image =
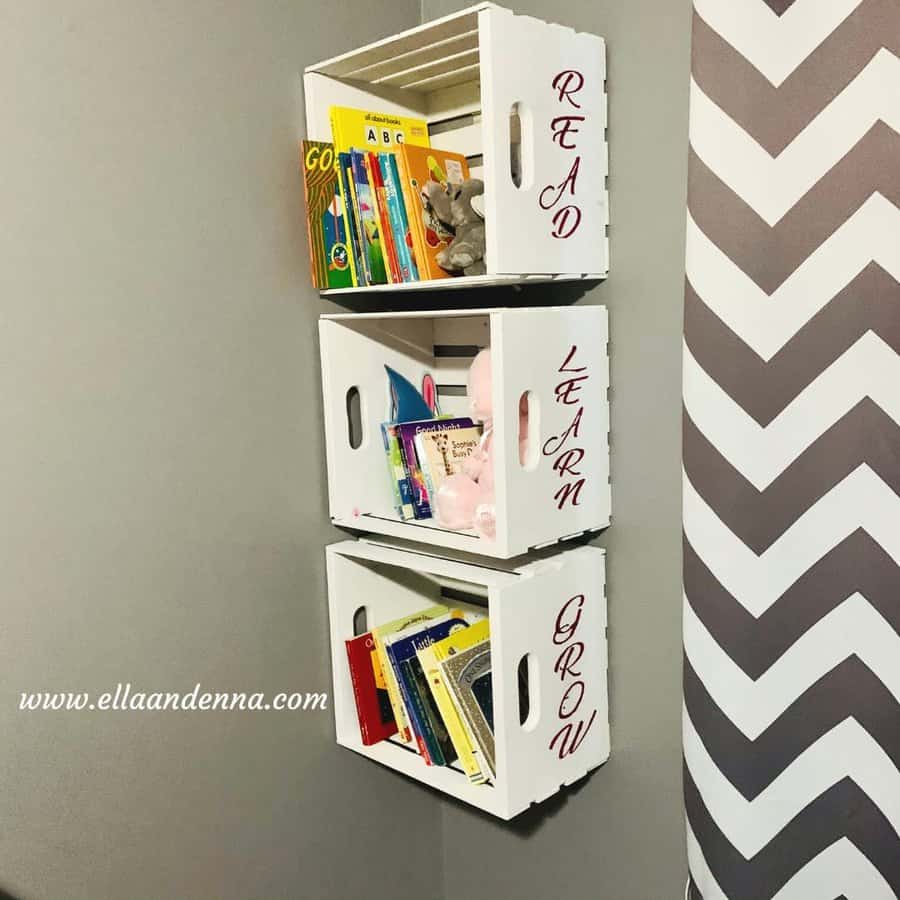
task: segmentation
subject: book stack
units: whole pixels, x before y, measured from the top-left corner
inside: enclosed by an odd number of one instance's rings
[[[437,185],[446,192],[470,177],[465,156],[431,147],[425,120],[341,107],[330,107],[333,142],[302,141],[302,155],[313,285],[320,289],[396,284],[453,277],[436,263],[436,257],[453,239],[452,227],[438,219],[426,195],[426,185]]]
[[[482,784],[495,779],[493,708],[489,624],[482,611],[436,605],[384,624],[345,642],[363,745],[367,746],[389,738],[412,746],[428,766],[459,766],[472,784]]]
[[[403,521],[430,519],[435,516],[434,499],[440,486],[446,478],[461,471],[465,460],[479,447],[483,427],[467,417],[451,418],[438,418],[398,423],[393,422],[383,423],[381,428],[396,512]]]

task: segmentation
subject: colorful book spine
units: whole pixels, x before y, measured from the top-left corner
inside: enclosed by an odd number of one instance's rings
[[[382,670],[399,735],[404,742],[411,742],[412,736],[408,718],[395,674],[391,663],[386,654],[385,642],[400,632],[417,625],[422,626],[427,625],[430,620],[446,613],[446,608],[442,606],[434,606],[375,628],[371,631],[378,659]]]
[[[421,214],[422,200],[418,191],[413,188],[406,165],[405,155],[402,148],[394,156],[399,179],[399,188],[403,201],[404,213],[407,220],[407,231],[413,257],[416,265],[417,279],[428,278],[426,271],[423,267],[422,262],[425,258],[424,236],[421,227]]]
[[[350,157],[348,153],[339,153],[338,158],[338,167],[339,185],[348,228],[352,270],[354,286],[366,285],[366,278],[360,241],[360,234],[355,197],[351,187],[352,177],[350,162]]]
[[[395,659],[390,647],[387,647],[387,653],[393,667],[395,676],[409,721],[410,728],[420,754],[427,765],[442,765],[444,762],[437,762],[431,753],[430,743],[426,738],[423,712],[419,699],[410,691],[405,671],[401,663]]]
[[[416,725],[421,733],[424,746],[424,754],[427,764],[435,766],[444,766],[454,760],[445,758],[443,753],[419,690],[418,676],[415,670],[418,665],[418,659],[402,661],[399,665],[401,684],[405,691],[408,698],[407,705],[414,710]]]
[[[403,190],[402,171],[402,161],[398,154],[394,153],[390,155],[392,175],[398,197],[404,237],[404,242],[409,252],[411,269],[414,280],[419,280],[420,276],[416,256],[416,250],[411,228],[409,217],[407,192]]]
[[[402,277],[394,241],[385,188],[377,153],[369,152],[366,156],[366,165],[373,196],[379,219],[382,248],[385,258],[391,283],[402,283]]]
[[[356,226],[356,236],[360,253],[360,263],[357,269],[360,285],[368,285],[373,283],[369,264],[369,260],[363,231],[359,205],[352,168],[348,166],[347,173],[348,185]]]
[[[425,486],[426,493],[429,498],[429,504],[431,504],[436,496],[436,486],[427,457],[422,432],[415,436],[414,444],[416,451],[416,456],[418,464]]]
[[[426,707],[426,703],[431,704],[431,697],[418,660],[417,651],[461,630],[467,629],[469,625],[462,610],[455,609],[437,619],[432,624],[408,634],[402,633],[386,643],[386,651],[396,674],[413,730],[423,758],[431,765],[446,765],[453,757],[453,749],[445,728],[438,722],[433,722]]]
[[[414,274],[414,264],[408,240],[408,226],[405,220],[405,212],[403,200],[398,184],[399,178],[395,178],[394,153],[378,153],[378,159],[385,188],[385,196],[391,223],[394,245],[398,260],[401,278],[405,282],[417,281],[417,274]]]
[[[407,477],[411,488],[413,510],[415,520],[431,519],[432,515],[428,492],[422,471],[419,465],[415,445],[415,431],[408,427],[411,423],[401,423],[398,427],[398,434]]]
[[[382,423],[381,428],[395,508],[400,518],[405,521],[414,519],[413,500],[410,482],[407,474],[396,423]]]
[[[372,190],[369,183],[365,162],[365,153],[351,149],[351,167],[359,214],[360,235],[367,260],[367,269],[370,284],[384,284],[388,282],[380,233],[380,226]]]

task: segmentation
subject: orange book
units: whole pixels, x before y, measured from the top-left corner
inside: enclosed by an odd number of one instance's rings
[[[403,182],[403,193],[415,248],[415,253],[420,279],[425,280],[453,277],[438,265],[435,256],[453,240],[453,233],[442,224],[425,198],[423,191],[428,182],[434,182],[446,191],[448,184],[458,185],[470,177],[466,158],[460,154],[402,143],[398,157],[401,162],[401,178]]]

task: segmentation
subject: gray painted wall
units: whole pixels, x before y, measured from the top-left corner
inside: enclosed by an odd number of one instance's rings
[[[454,895],[480,900],[511,896],[524,900],[675,900],[683,895],[686,872],[681,793],[681,586],[680,389],[691,0],[515,0],[516,10],[607,38],[610,142],[611,278],[588,293],[584,301],[608,304],[611,328],[613,525],[599,542],[608,548],[612,759],[580,788],[508,827],[446,802],[444,814],[445,873]],[[423,0],[425,21],[468,5],[457,0]],[[528,294],[536,301],[550,301],[555,291],[536,287]],[[485,861],[473,867],[462,862],[474,858]]]
[[[18,897],[52,900],[142,900],[152,898],[376,898],[368,873],[382,870],[398,846],[429,865],[399,865],[382,896],[429,897],[437,863],[438,806],[429,792],[334,747],[331,713],[18,713],[19,690],[109,690],[119,681],[149,689],[190,690],[197,681],[218,690],[315,691],[329,688],[322,546],[340,535],[327,526],[315,320],[322,304],[309,285],[297,143],[303,118],[299,74],[305,64],[418,22],[415,0],[300,2],[8,2],[0,4],[2,96],[0,100],[0,166],[4,215],[0,235],[0,792],[0,888]]]
[[[447,894],[472,898],[663,900],[680,896],[684,875],[680,779],[680,351],[690,2],[654,0],[520,0],[518,9],[607,36],[610,58],[612,277],[585,299],[610,305],[612,330],[614,527],[601,540],[608,547],[614,759],[584,784],[510,827],[486,819],[335,747],[328,713],[18,713],[20,690],[107,690],[124,680],[148,689],[321,690],[329,687],[322,545],[341,536],[327,526],[314,319],[323,306],[309,287],[296,145],[303,116],[298,74],[305,64],[456,8],[439,0],[330,0],[326,3],[116,3],[91,0],[27,4],[2,0],[5,46],[0,68],[11,90],[0,99],[0,158],[7,220],[0,234],[0,500],[7,514],[0,519],[0,736],[0,888],[22,898],[290,897],[320,900],[438,898],[443,862]],[[553,293],[534,288],[526,297],[542,303]]]

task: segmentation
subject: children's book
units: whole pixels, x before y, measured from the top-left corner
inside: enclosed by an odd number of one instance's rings
[[[420,280],[416,259],[416,251],[411,231],[407,209],[406,195],[403,190],[403,184],[398,153],[390,153],[389,160],[393,190],[397,198],[402,230],[404,237],[404,244],[409,252],[412,280]]]
[[[432,516],[428,491],[416,452],[415,442],[417,434],[439,430],[451,430],[474,426],[472,419],[465,418],[435,419],[422,421],[399,423],[398,432],[412,489],[415,519],[426,519]]]
[[[402,277],[394,241],[384,182],[377,153],[369,152],[366,156],[366,169],[379,221],[382,249],[391,283],[402,283]]]
[[[454,751],[470,783],[481,784],[487,779],[479,763],[480,751],[473,743],[462,720],[460,712],[445,685],[432,644],[417,650],[417,656],[439,717],[445,728],[453,745]]]
[[[399,178],[396,167],[395,154],[384,152],[378,154],[384,188],[386,203],[390,219],[393,239],[401,277],[404,282],[410,282],[418,279],[409,238],[409,230],[403,198],[399,189]]]
[[[398,426],[394,423],[382,423],[381,428],[388,466],[395,509],[402,520],[407,521],[415,518],[411,485],[407,475],[401,446],[398,434]]]
[[[421,261],[424,257],[424,247],[419,231],[416,227],[417,211],[423,202],[420,195],[413,189],[410,179],[407,174],[404,156],[401,149],[393,154],[393,159],[397,169],[398,185],[407,222],[408,232],[408,239],[417,270],[417,277],[421,279],[426,277]]]
[[[401,634],[385,644],[387,654],[394,668],[406,707],[410,715],[411,725],[421,752],[427,763],[433,765],[445,765],[455,759],[451,741],[442,722],[435,722],[426,705],[433,706],[433,701],[416,654],[418,650],[469,626],[462,610],[451,610],[447,615],[435,620],[433,624],[419,630]]]
[[[354,220],[356,239],[360,255],[360,262],[357,268],[357,277],[360,285],[372,284],[372,276],[370,270],[367,246],[365,240],[353,172],[352,163],[348,163],[346,172]],[[347,159],[350,160],[350,154],[346,154]]]
[[[427,123],[421,119],[376,111],[371,111],[345,107],[332,106],[329,112],[333,138],[336,150],[343,153],[353,148],[377,151],[394,148],[404,143],[428,147],[429,143]]]
[[[365,257],[365,262],[369,284],[384,284],[388,281],[386,272],[381,239],[379,219],[373,193],[369,184],[365,161],[365,154],[355,150],[350,150],[351,166],[356,197],[362,251]]]
[[[362,741],[367,746],[376,743],[391,736],[397,732],[397,727],[386,687],[383,682],[379,684],[380,667],[377,660],[373,658],[375,646],[372,634],[366,633],[345,642]]]
[[[314,286],[321,289],[350,287],[354,285],[355,274],[347,221],[340,185],[338,160],[331,143],[304,140],[301,146],[307,213],[308,238],[312,269],[311,275]]]
[[[471,738],[481,753],[485,771],[491,779],[495,778],[493,704],[489,626],[489,622],[485,619],[465,630],[453,634],[433,645],[443,680],[462,715],[463,720]]]
[[[338,157],[338,168],[339,186],[349,234],[352,257],[354,286],[366,284],[365,266],[363,260],[360,231],[357,219],[357,206],[352,188],[352,173],[349,153],[341,153]]]
[[[438,489],[446,478],[462,471],[464,461],[473,453],[480,443],[482,432],[481,426],[475,425],[470,428],[466,427],[454,428],[438,428],[432,431],[422,431],[415,436],[415,446],[420,470],[424,479],[429,500],[432,505]]]
[[[436,618],[447,613],[447,607],[436,605],[397,619],[372,629],[372,636],[374,640],[377,656],[383,672],[400,739],[408,743],[412,740],[412,733],[399,687],[393,668],[386,654],[384,640],[413,627],[420,628]]]
[[[407,203],[407,210],[416,248],[416,259],[420,278],[424,280],[453,277],[436,263],[436,255],[453,240],[453,231],[439,220],[424,193],[425,185],[429,182],[435,182],[445,192],[451,184],[459,185],[469,177],[468,164],[465,157],[459,154],[432,148],[404,144],[399,152],[405,171],[404,176],[406,183],[403,190]]]

